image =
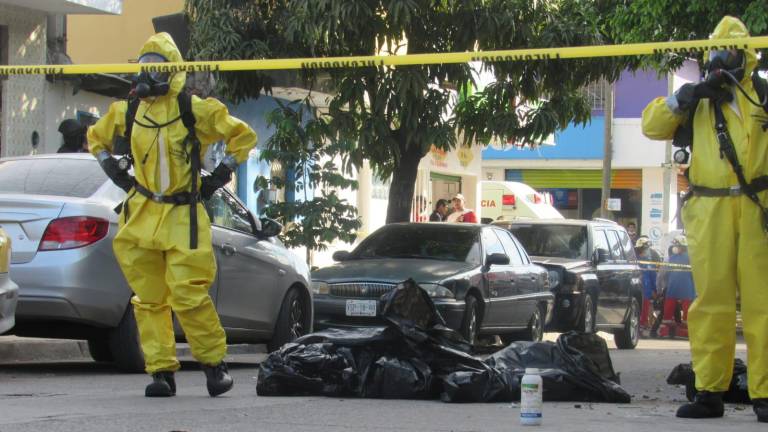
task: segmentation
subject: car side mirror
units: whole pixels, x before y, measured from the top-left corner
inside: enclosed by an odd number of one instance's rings
[[[333,260],[338,262],[342,262],[349,259],[351,254],[347,251],[337,251],[333,253],[332,258]]]
[[[507,265],[511,262],[509,258],[506,254],[500,253],[492,253],[486,257],[486,262],[485,266],[488,270],[493,265]]]
[[[603,263],[609,260],[609,251],[605,249],[599,248],[594,251],[592,258],[593,264],[596,265]]]
[[[281,233],[283,229],[283,225],[273,219],[262,217],[261,219],[260,217],[261,229],[259,230],[259,234],[264,237],[273,237],[277,236]]]

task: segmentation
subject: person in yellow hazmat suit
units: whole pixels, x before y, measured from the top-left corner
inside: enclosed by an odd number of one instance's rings
[[[692,115],[692,133],[689,175],[691,185],[682,212],[688,240],[693,275],[697,297],[689,311],[689,332],[692,359],[698,393],[693,402],[679,407],[676,416],[684,418],[723,417],[723,394],[731,383],[735,353],[737,289],[740,293],[745,340],[748,347],[748,387],[758,421],[768,423],[768,293],[765,270],[768,266],[768,237],[765,205],[768,201],[768,134],[764,127],[768,119],[759,94],[765,82],[752,74],[757,64],[756,53],[750,49],[738,49],[734,46],[723,46],[709,53],[706,78],[702,82],[683,85],[672,97],[655,99],[645,108],[642,118],[643,133],[653,140],[671,140],[679,127]],[[710,37],[719,39],[749,37],[746,26],[737,18],[725,16]]]
[[[226,337],[208,291],[216,273],[216,263],[212,248],[212,234],[209,218],[200,200],[209,198],[217,189],[230,181],[232,173],[258,141],[255,132],[243,122],[229,115],[226,106],[213,98],[203,99],[184,93],[186,74],[162,67],[162,63],[184,61],[170,34],[160,33],[149,38],[140,51],[139,63],[147,67],[137,77],[129,100],[112,103],[107,114],[88,130],[89,149],[98,159],[107,175],[129,194],[123,203],[113,247],[122,270],[134,293],[132,300],[147,372],[153,376],[145,391],[147,397],[174,396],[176,391],[174,372],[181,367],[176,357],[172,310],[176,315],[190,345],[192,354],[202,365],[210,396],[216,396],[232,389],[233,381],[223,360],[226,353]],[[220,140],[226,141],[226,156],[210,176],[200,179],[200,161],[209,145]],[[119,160],[112,156],[119,142],[129,145],[128,154]],[[132,163],[134,176],[127,169]]]

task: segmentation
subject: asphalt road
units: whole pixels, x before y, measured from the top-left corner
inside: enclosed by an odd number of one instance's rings
[[[150,399],[143,397],[143,389],[148,380],[146,376],[121,374],[107,365],[83,361],[0,364],[0,432],[23,431],[287,431],[418,431],[501,431],[520,430],[517,406],[508,404],[447,404],[437,401],[372,400],[301,397],[268,398],[256,396],[255,379],[262,354],[240,354],[228,359],[236,382],[234,390],[220,398],[210,398],[206,393],[203,374],[192,361],[185,361],[177,379],[179,390],[176,398]],[[743,431],[766,430],[757,423],[750,407],[728,406],[725,419],[703,421],[684,421],[674,418],[674,411],[684,398],[684,390],[665,384],[666,376],[676,364],[689,361],[687,341],[644,341],[635,351],[611,351],[615,369],[621,373],[622,384],[633,396],[633,403],[626,405],[604,404],[544,403],[544,425],[538,429],[549,431],[717,431],[727,429]],[[737,346],[737,356],[745,358],[745,346]]]

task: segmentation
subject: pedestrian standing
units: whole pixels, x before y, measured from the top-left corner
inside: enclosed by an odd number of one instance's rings
[[[643,301],[641,309],[640,326],[642,332],[647,333],[650,329],[649,322],[649,318],[653,311],[653,302],[656,296],[657,289],[656,285],[658,264],[661,262],[661,256],[656,250],[652,248],[650,240],[647,236],[640,236],[635,244],[635,250],[637,259],[642,262],[638,265],[642,269]]]
[[[88,146],[86,136],[87,128],[75,119],[65,119],[59,125],[58,130],[62,136],[62,144],[57,151],[57,153],[88,153]]]
[[[452,200],[454,210],[449,216],[448,214],[447,222],[456,222],[477,223],[478,221],[476,214],[472,210],[465,207],[465,197],[461,194],[456,194]]]
[[[441,222],[445,220],[448,210],[448,201],[444,199],[439,199],[437,202],[434,210],[429,217],[429,221],[434,222]]]
[[[685,84],[671,96],[656,98],[644,110],[642,118],[643,133],[653,140],[672,140],[681,126],[693,134],[678,134],[678,138],[687,137],[685,143],[676,142],[680,147],[690,145],[689,194],[682,209],[697,297],[689,312],[689,332],[692,360],[698,392],[693,403],[682,405],[676,415],[683,418],[711,418],[724,416],[723,394],[731,384],[735,356],[737,291],[740,295],[745,338],[748,349],[748,390],[758,422],[768,422],[768,290],[765,285],[765,270],[768,266],[768,238],[766,234],[766,191],[768,187],[768,133],[765,129],[766,111],[760,103],[766,96],[756,90],[768,87],[764,79],[754,72],[758,63],[755,49],[740,49],[724,45],[707,53],[707,76],[702,82]],[[746,27],[737,17],[725,16],[710,36],[716,40],[750,37]]]
[[[148,70],[139,73],[130,100],[112,103],[108,113],[89,129],[88,138],[91,152],[97,157],[108,176],[129,194],[122,204],[118,230],[113,243],[116,258],[134,294],[132,302],[148,373],[153,377],[145,391],[147,397],[175,396],[176,391],[174,373],[180,366],[176,353],[172,311],[180,323],[195,359],[200,362],[206,377],[208,394],[216,396],[232,389],[233,381],[224,362],[226,351],[226,338],[214,305],[208,293],[217,271],[212,245],[211,223],[201,200],[209,198],[216,190],[230,181],[233,171],[247,158],[257,139],[255,132],[243,122],[229,115],[225,105],[213,98],[201,99],[184,93],[186,72],[171,71],[157,63],[182,62],[183,58],[169,34],[159,33],[149,38],[142,48],[138,62]],[[200,163],[210,145],[219,140],[226,141],[226,155],[210,176],[200,179]],[[112,155],[116,138],[129,140],[135,178]]]
[[[690,260],[687,250],[687,242],[685,236],[677,236],[673,240],[669,249],[669,256],[667,262],[670,266],[662,275],[664,280],[663,285],[665,287],[664,296],[662,322],[658,335],[673,337],[677,336],[688,337],[688,309],[696,296],[692,274],[683,266],[689,266]]]

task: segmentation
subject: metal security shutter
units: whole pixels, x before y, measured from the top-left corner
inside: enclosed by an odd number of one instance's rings
[[[505,178],[509,179],[518,178],[535,189],[554,188],[581,189],[600,189],[602,185],[602,170],[562,170],[554,169],[552,170],[507,170]],[[614,170],[612,174],[611,189],[642,189],[642,170]]]
[[[613,170],[612,174],[611,189],[642,189],[642,170]]]

